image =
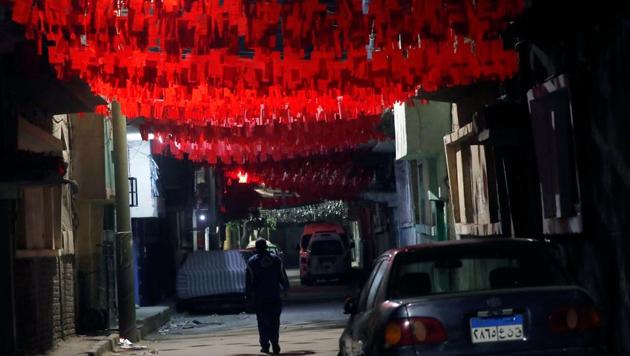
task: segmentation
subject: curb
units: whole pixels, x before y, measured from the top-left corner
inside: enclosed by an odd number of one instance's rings
[[[137,331],[141,341],[149,334],[159,329],[163,325],[170,320],[173,311],[173,307],[169,305],[169,306],[159,313],[148,317],[142,320],[138,320]],[[108,352],[114,352],[119,340],[119,334],[109,334],[105,340],[99,341],[90,348],[86,353],[89,356],[101,356]]]
[[[107,339],[97,342],[91,349],[87,351],[87,356],[101,356],[107,352],[112,352],[114,349],[114,347],[119,338],[119,334],[112,334],[108,336],[107,335]]]
[[[165,324],[170,320],[173,313],[173,307],[169,305],[169,306],[159,313],[146,318],[140,321],[137,326],[138,334],[141,340],[145,338],[148,335],[160,329],[161,326]]]

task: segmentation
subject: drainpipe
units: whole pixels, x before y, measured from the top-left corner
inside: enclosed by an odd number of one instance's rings
[[[116,213],[117,281],[119,333],[121,338],[126,338],[133,342],[139,341],[136,325],[136,316],[134,292],[134,279],[131,224],[129,202],[128,157],[127,138],[126,119],[122,116],[120,105],[116,100],[111,103],[112,113],[112,119],[114,152],[113,153],[115,176]]]

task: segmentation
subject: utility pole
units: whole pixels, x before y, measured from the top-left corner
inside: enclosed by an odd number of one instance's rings
[[[128,164],[128,157],[126,119],[122,116],[120,105],[117,101],[113,101],[111,105],[114,149],[115,186],[116,198],[117,252],[116,256],[117,266],[117,287],[119,332],[120,336],[136,343],[139,339],[136,327],[136,315],[134,295],[134,279],[131,223],[130,218],[129,195]]]

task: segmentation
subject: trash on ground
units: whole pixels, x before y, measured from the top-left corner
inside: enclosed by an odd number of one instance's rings
[[[148,349],[146,346],[133,344],[132,342],[125,338],[119,338],[118,347],[119,347],[124,350],[144,350]]]

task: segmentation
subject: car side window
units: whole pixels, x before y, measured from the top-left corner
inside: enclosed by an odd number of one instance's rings
[[[311,234],[306,234],[301,237],[301,240],[300,245],[302,250],[307,250],[309,246],[309,243],[311,238]]]
[[[362,290],[359,299],[359,303],[358,308],[361,312],[365,310],[369,292],[372,288],[373,282],[378,272],[381,265],[382,265],[382,261],[378,261],[374,266],[370,275]]]
[[[371,308],[373,307],[377,298],[378,291],[382,289],[381,283],[385,275],[387,268],[387,263],[384,259],[379,265],[377,269],[375,269],[375,275],[370,288],[367,298],[366,307]]]

